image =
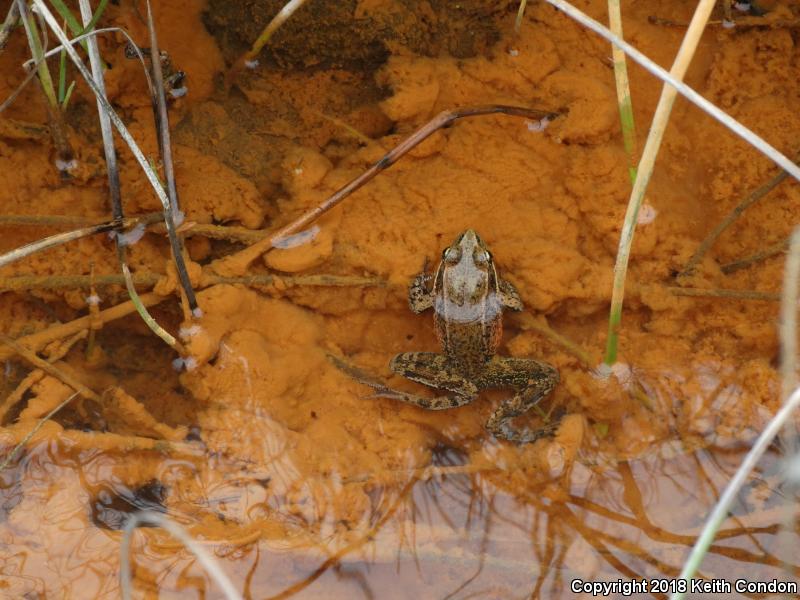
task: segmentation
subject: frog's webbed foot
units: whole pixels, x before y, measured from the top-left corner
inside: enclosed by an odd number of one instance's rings
[[[427,257],[422,271],[414,279],[409,287],[408,299],[410,308],[414,313],[418,314],[433,306],[433,294],[428,290],[428,285],[433,276],[427,273]]]
[[[491,363],[487,377],[490,381],[491,387],[516,387],[519,391],[511,398],[504,400],[487,421],[486,428],[497,437],[519,443],[528,443],[555,433],[560,417],[540,430],[518,429],[510,425],[510,420],[528,411],[554,389],[559,380],[558,370],[548,364],[529,359],[496,357]]]
[[[506,308],[516,311],[521,311],[524,307],[518,291],[513,284],[505,280],[499,280],[499,292],[501,304]]]
[[[376,390],[375,396],[397,399],[430,410],[440,410],[459,407],[468,404],[477,397],[478,387],[473,383],[454,371],[448,364],[445,356],[440,354],[423,352],[409,352],[396,355],[389,364],[392,371],[414,381],[436,388],[450,391],[452,394],[439,396],[431,398],[394,390],[387,388],[388,394]]]

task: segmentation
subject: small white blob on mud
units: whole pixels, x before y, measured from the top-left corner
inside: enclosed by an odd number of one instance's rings
[[[549,470],[549,476],[554,479],[562,475],[565,469],[566,463],[566,453],[564,447],[557,443],[552,443],[548,448],[546,454],[546,459]]]
[[[751,8],[751,3],[749,2],[735,2],[734,4],[734,8],[739,11],[742,12],[748,12]]]
[[[170,96],[177,99],[184,96],[188,94],[188,89],[185,85],[180,87],[171,89],[169,92]]]
[[[199,307],[195,307],[192,311],[192,315],[193,317],[198,319],[203,317],[203,310]]]
[[[723,19],[722,23],[722,27],[726,29],[731,29],[735,27],[735,22],[731,20]]]
[[[180,327],[179,334],[182,340],[187,340],[197,335],[202,330],[201,326],[195,324],[187,327]]]
[[[618,381],[620,385],[627,389],[632,384],[632,370],[628,364],[617,362],[610,366],[605,363],[598,365],[593,372],[594,377],[599,380],[606,380],[609,376],[614,375]]]
[[[645,225],[653,222],[658,215],[658,211],[653,206],[648,204],[641,205],[637,220],[638,225]]]
[[[512,48],[508,50],[508,54],[513,57],[515,57],[519,56],[519,50],[515,48]]]
[[[173,222],[176,227],[179,227],[185,220],[185,214],[182,210],[178,209],[173,209]]]
[[[94,294],[93,294],[85,298],[87,304],[89,305],[96,306],[100,304],[101,300],[101,299],[98,295]]]
[[[534,132],[541,132],[545,130],[549,125],[550,121],[547,117],[545,117],[538,121],[524,121],[529,131]]]
[[[179,372],[185,369],[187,372],[192,371],[198,367],[198,363],[196,359],[192,356],[185,358],[180,357],[176,358],[172,361],[172,365],[174,370]]]
[[[73,170],[77,168],[79,162],[75,159],[65,160],[58,158],[55,161],[55,165],[57,169],[61,172],[68,172]]]
[[[260,65],[259,60],[255,59],[251,59],[253,60],[246,60],[244,64],[245,64],[246,68],[251,69],[255,69]]]

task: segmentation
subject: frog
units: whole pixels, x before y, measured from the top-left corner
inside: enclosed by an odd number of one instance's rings
[[[426,352],[403,352],[393,357],[389,365],[392,372],[445,393],[434,397],[427,397],[393,389],[374,381],[359,379],[374,389],[372,397],[398,400],[429,410],[453,409],[473,402],[483,390],[493,388],[512,388],[517,391],[512,397],[504,399],[487,420],[485,428],[497,438],[519,443],[529,443],[554,433],[557,422],[536,430],[520,429],[513,426],[511,420],[527,412],[554,390],[560,379],[558,370],[548,363],[528,358],[498,356],[497,351],[502,339],[504,310],[521,311],[524,307],[519,293],[514,285],[498,276],[492,254],[483,240],[473,229],[466,229],[444,250],[434,275],[427,273],[427,263],[411,282],[408,293],[409,307],[416,315],[433,308],[434,331],[442,349],[442,353]]]

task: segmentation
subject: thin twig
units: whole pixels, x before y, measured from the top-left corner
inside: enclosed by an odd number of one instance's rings
[[[85,398],[101,402],[100,396],[69,374],[60,369],[54,365],[39,357],[31,350],[18,342],[5,335],[0,333],[0,342],[11,349],[34,366],[51,375],[64,383],[73,389]]]
[[[242,69],[256,59],[261,50],[269,41],[272,36],[307,0],[289,0],[273,18],[264,29],[250,49],[237,59],[226,76],[226,83],[230,85]]]
[[[676,287],[665,287],[664,289],[670,293],[677,296],[702,297],[711,297],[737,299],[744,300],[777,301],[781,300],[781,295],[777,293],[765,292],[754,290],[711,289]]]
[[[0,113],[10,106],[31,80],[37,76],[37,69],[33,69],[28,72],[23,80],[7,98],[0,105]]]
[[[721,266],[720,269],[723,273],[728,274],[747,267],[754,263],[776,255],[785,252],[789,243],[789,238],[787,238],[761,251],[754,254]]]
[[[788,177],[787,171],[781,171],[772,178],[748,194],[706,237],[689,260],[684,268],[678,275],[679,278],[693,273],[697,265],[723,232],[748,208],[758,200],[766,195]],[[796,160],[800,159],[799,155]]]
[[[0,472],[2,472],[16,457],[19,452],[33,437],[43,426],[49,420],[58,412],[73,400],[79,393],[75,392],[55,407],[46,415],[38,421],[34,427],[10,452],[0,465]]]
[[[265,274],[227,277],[204,273],[200,280],[201,287],[222,284],[239,284],[253,286],[268,286],[279,283],[288,287],[386,287],[386,280],[375,277],[364,277],[328,274],[320,274],[294,277]],[[0,278],[0,291],[16,291],[38,289],[88,289],[93,285],[100,288],[116,285],[123,285],[126,281],[124,275],[118,274],[106,275],[25,275]],[[131,279],[135,286],[151,287],[166,276],[161,274],[145,272],[131,273]]]
[[[136,310],[131,301],[127,301],[102,311],[95,317],[88,315],[66,323],[58,323],[43,330],[17,339],[16,343],[23,344],[32,351],[37,351],[49,343],[74,334],[89,327],[98,320],[103,323],[107,323],[131,314]],[[141,295],[140,300],[148,307],[162,302],[168,298],[154,293]],[[14,351],[8,348],[0,347],[0,361],[5,360],[14,355]]]
[[[0,255],[0,268],[18,260],[49,248],[99,233],[107,232],[116,228],[115,222],[107,222],[101,224],[53,235],[25,245]]]
[[[308,225],[336,206],[351,194],[360,188],[381,172],[393,165],[397,160],[441,128],[446,127],[458,119],[493,114],[502,114],[539,120],[552,119],[562,113],[505,105],[490,105],[449,110],[441,112],[430,121],[418,129],[360,175],[356,177],[318,205],[266,238],[237,253],[221,259],[216,264],[236,264],[242,271],[261,255],[273,248],[283,239]]]
[[[177,539],[195,556],[214,582],[221,588],[227,600],[242,600],[242,597],[214,558],[179,525],[162,514],[151,511],[140,511],[133,514],[126,522],[120,549],[120,582],[123,600],[129,600],[132,596],[132,583],[130,557],[130,549],[131,539],[134,531],[139,525],[144,524],[154,525],[164,529],[172,536]]]
[[[11,31],[15,28],[19,21],[19,14],[17,2],[12,1],[5,19],[0,29],[0,52],[2,52],[8,42]]]
[[[788,20],[784,19],[769,21],[756,17],[738,17],[735,23],[736,29],[750,29],[754,28],[769,29],[800,28],[800,19]],[[648,23],[659,26],[685,28],[689,24],[655,16],[648,16]],[[721,20],[709,20],[708,26],[725,26],[725,21]]]
[[[575,357],[587,368],[594,368],[600,356],[593,356],[579,345],[550,327],[547,323],[546,319],[538,320],[529,313],[526,312],[515,315],[515,321],[517,321],[523,329],[529,329],[540,333]]]
[[[169,210],[165,212],[164,219],[175,227],[175,216],[180,213],[180,208],[174,170],[171,148],[169,124],[161,63],[161,55],[159,48],[149,0],[146,0],[147,23],[149,31],[153,88],[152,96],[154,115],[158,137],[160,154],[167,186],[166,190],[169,198]],[[194,314],[197,308],[197,300],[188,273],[183,265],[176,262],[176,268],[190,311]],[[175,257],[184,255],[184,245],[181,235],[168,236]]]

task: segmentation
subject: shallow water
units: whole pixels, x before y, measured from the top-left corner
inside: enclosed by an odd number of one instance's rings
[[[73,401],[44,426],[0,475],[0,598],[118,598],[121,528],[133,510],[167,513],[212,553],[246,598],[494,598],[573,597],[572,581],[648,580],[650,591],[633,597],[664,597],[652,585],[676,577],[710,509],[779,402],[777,302],[675,295],[675,277],[705,236],[748,192],[776,173],[771,164],[681,99],[676,104],[633,249],[622,330],[619,375],[603,381],[593,374],[604,346],[614,257],[630,185],[619,129],[609,46],[541,3],[530,3],[520,35],[513,34],[514,3],[344,3],[298,12],[262,54],[262,64],[226,89],[222,74],[278,6],[180,0],[154,6],[161,44],[187,76],[188,95],[169,107],[188,251],[203,318],[185,323],[171,277],[163,277],[147,297],[156,320],[182,338],[194,368],[178,373],[170,366],[176,357],[132,313],[43,334],[90,313],[86,282],[59,287],[51,280],[0,294],[2,332],[28,344],[99,395],[96,400]],[[506,315],[503,356],[534,357],[558,367],[562,382],[541,407],[552,415],[567,413],[556,435],[522,447],[494,439],[482,426],[509,390],[490,390],[469,406],[435,413],[381,398],[334,367],[326,355],[335,354],[394,387],[427,393],[388,371],[389,358],[401,351],[438,351],[431,318],[408,311],[405,291],[413,275],[466,228],[476,228],[492,250],[499,273],[518,287],[527,312]],[[800,135],[800,54],[794,29],[763,25],[800,19],[793,3],[774,0],[757,28],[745,18],[733,32],[709,25],[686,81],[790,156]],[[65,181],[53,170],[41,93],[31,85],[0,119],[0,200],[6,215],[72,215],[108,219],[104,169],[90,94],[79,83],[66,118],[80,167]],[[788,492],[779,478],[780,449],[776,444],[742,492],[700,571],[707,578],[798,581],[797,529],[778,536]],[[721,266],[782,240],[800,212],[799,184],[787,180],[750,209],[721,237],[684,287],[779,292],[784,256],[779,255],[726,275]],[[563,111],[543,130],[530,120],[498,115],[465,119],[437,133],[322,219],[264,256],[241,253],[246,230],[275,230],[326,198],[441,110],[492,103]],[[223,597],[190,554],[158,528],[141,528],[133,539],[134,589],[142,598]],[[0,457],[71,391],[0,347],[5,373],[0,390]],[[119,272],[112,241],[97,235],[32,256],[0,270],[3,290],[15,275],[105,275]],[[137,65],[123,58],[122,40],[104,40],[109,94],[149,156],[157,152],[148,97]],[[662,65],[670,65],[684,29],[650,23],[649,16],[688,22],[694,2],[623,2],[626,38]],[[151,232],[129,250],[129,262],[138,275],[164,274],[170,251],[162,234]],[[122,153],[121,175],[127,215],[159,210],[130,155]],[[661,89],[646,73],[630,66],[640,146]],[[18,83],[25,39],[16,31],[0,59],[2,98]],[[0,222],[4,252],[61,229]],[[122,2],[103,17],[144,41],[147,32],[135,5]],[[121,284],[97,288],[103,311],[127,300]],[[274,279],[247,286],[214,280],[267,273]],[[606,4],[593,0],[585,10],[603,21]],[[530,427],[542,425],[541,414],[519,418]]]

